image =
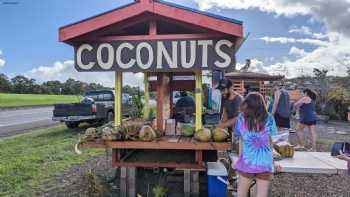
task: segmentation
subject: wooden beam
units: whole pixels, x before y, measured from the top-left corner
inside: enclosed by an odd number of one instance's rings
[[[195,127],[196,131],[202,128],[202,105],[203,107],[202,100],[202,92],[203,94],[202,85],[202,71],[198,70],[200,71],[196,71],[196,75],[195,92],[195,100],[196,104],[195,117]]]
[[[151,21],[150,19],[149,26],[149,35],[156,35],[157,33],[157,25],[156,20],[152,19]]]
[[[119,71],[115,73],[115,109],[114,118],[115,116],[115,123],[114,121],[115,127],[116,127],[120,126],[122,122],[122,114],[121,110],[122,102],[122,72]]]
[[[187,141],[173,142],[163,141],[161,137],[159,140],[151,142],[135,141],[113,141],[99,142],[101,143],[95,142],[91,142],[79,145],[83,148],[101,148],[124,149],[153,149],[174,150],[215,150],[226,151],[232,149],[232,144],[229,142],[199,142],[195,141],[194,143],[191,139]],[[196,158],[199,160],[199,157]]]
[[[116,162],[112,164],[112,167],[116,168],[117,167],[129,167],[148,168],[168,168],[185,169],[204,170],[206,169],[205,165],[201,165],[194,163],[181,163],[175,162],[159,163],[149,162],[151,163],[143,162]]]
[[[149,35],[142,35],[122,36],[106,36],[98,38],[93,39],[95,40],[100,41],[124,41],[143,40],[165,40],[184,39],[202,39],[217,38],[221,38],[226,37],[221,34],[209,33],[199,33],[195,34],[173,34]]]
[[[145,120],[149,119],[150,108],[150,104],[149,99],[150,101],[149,86],[149,82],[148,77],[149,75],[146,71],[144,74],[144,101],[145,99],[144,108],[144,112],[143,116]]]

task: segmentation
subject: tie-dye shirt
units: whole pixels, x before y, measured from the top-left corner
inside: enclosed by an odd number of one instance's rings
[[[249,131],[243,113],[240,113],[237,118],[237,122],[234,131],[234,135],[242,139],[242,147],[241,154],[238,161],[236,162],[235,166],[237,170],[247,173],[252,173],[273,172],[273,156],[271,144],[270,137],[277,133],[277,129],[276,124],[272,115],[268,114],[265,127],[262,131],[259,132]]]

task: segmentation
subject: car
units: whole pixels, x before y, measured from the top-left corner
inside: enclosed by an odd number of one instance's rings
[[[97,91],[92,91],[86,92],[80,102],[81,103],[57,104],[54,105],[53,115],[52,120],[57,121],[64,122],[68,128],[75,128],[79,126],[79,124],[84,122],[92,124],[109,122],[114,120],[114,91],[110,90],[99,90]],[[129,115],[128,110],[130,109],[131,101],[131,96],[128,94],[122,94],[122,113],[124,117]]]

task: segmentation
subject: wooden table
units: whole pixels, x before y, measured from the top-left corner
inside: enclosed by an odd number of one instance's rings
[[[308,152],[296,151],[293,158],[286,158],[282,160],[276,162],[276,164],[279,164],[282,168],[280,172],[293,173],[301,173],[322,174],[345,174],[348,172],[347,163],[346,161],[340,160],[331,156],[330,152]],[[236,160],[236,156],[230,155],[231,158],[234,158],[233,160]]]
[[[184,172],[184,195],[188,197],[190,193],[199,196],[199,171],[204,171],[206,168],[203,158],[203,151],[211,150],[218,151],[226,151],[232,148],[231,142],[197,142],[193,137],[173,136],[165,136],[150,142],[136,141],[98,141],[81,144],[80,147],[87,148],[105,148],[112,149],[112,167],[120,167],[121,171],[121,183],[120,187],[122,196],[127,193],[131,196],[135,196],[136,191],[135,187],[136,183],[135,176],[136,178],[137,168],[173,168],[185,171]],[[150,155],[156,155],[157,157],[152,159]],[[176,157],[177,154],[180,157]]]
[[[296,151],[293,158],[288,158],[275,162],[280,165],[282,168],[281,172],[300,173],[307,173],[328,174],[345,174],[348,172],[347,163],[346,161],[340,160],[331,156],[330,152],[302,152]]]

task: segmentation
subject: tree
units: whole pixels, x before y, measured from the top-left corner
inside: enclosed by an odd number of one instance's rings
[[[13,85],[13,92],[16,93],[33,93],[35,83],[35,79],[31,79],[27,78],[26,77],[22,75],[18,75],[11,79],[11,81]]]
[[[322,114],[325,114],[325,111],[326,105],[328,101],[328,94],[330,90],[329,85],[328,79],[327,78],[328,70],[326,69],[319,69],[315,68],[314,67],[313,72],[315,76],[318,87],[319,87],[317,93],[318,91],[319,96],[320,110]]]
[[[1,73],[0,74],[0,92],[10,92],[12,88],[12,86],[11,82],[5,74]]]

